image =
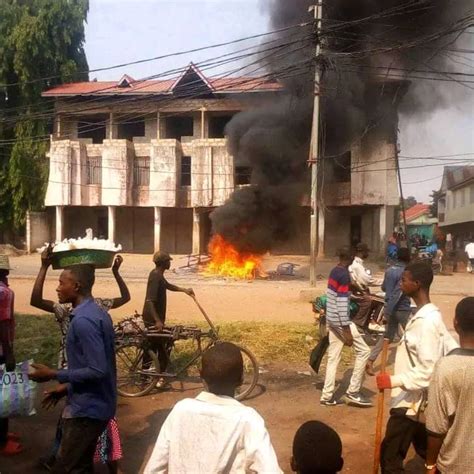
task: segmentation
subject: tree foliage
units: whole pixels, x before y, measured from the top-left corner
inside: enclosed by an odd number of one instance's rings
[[[41,92],[60,83],[88,79],[88,67],[84,49],[84,27],[89,6],[88,0],[2,0],[0,19],[0,230],[20,229],[24,224],[27,210],[39,210],[43,204],[48,172],[47,160],[45,156],[50,133],[52,129],[53,105],[51,100],[41,98]]]
[[[430,210],[430,215],[433,217],[438,217],[438,203],[443,194],[441,190],[433,190],[431,195],[430,193],[430,197],[431,199]]]

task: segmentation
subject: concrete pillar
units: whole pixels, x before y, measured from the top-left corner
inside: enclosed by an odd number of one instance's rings
[[[115,243],[116,241],[116,206],[108,206],[108,240],[109,240]]]
[[[193,218],[192,241],[192,254],[201,254],[201,214],[199,213],[197,208],[193,208]]]
[[[200,109],[201,113],[201,139],[204,139],[205,137],[205,113],[207,109],[204,107],[203,107]]]
[[[161,223],[162,215],[161,208],[159,207],[154,207],[154,251],[156,252],[160,250],[161,236]]]
[[[158,110],[157,115],[157,133],[156,137],[158,141],[159,140],[161,139],[161,120],[160,113]]]
[[[384,257],[385,252],[385,248],[387,237],[386,232],[387,234],[387,209],[385,205],[379,208],[379,255]]]
[[[55,232],[56,230],[55,240],[58,241],[62,241],[64,238],[64,210],[63,206],[56,206],[55,211],[56,209],[56,227]]]
[[[325,255],[325,250],[324,252],[325,246],[324,247],[325,239],[325,221],[324,210],[319,207],[318,210],[318,252],[317,254],[318,258],[323,258]]]
[[[109,118],[109,134],[108,138],[111,140],[113,139],[115,135],[114,132],[114,126],[115,128],[114,121],[114,114],[111,112],[110,111]]]
[[[59,139],[61,138],[61,132],[62,134],[61,125],[61,114],[57,114],[56,117],[56,138]],[[65,138],[69,138],[71,137],[67,137]]]

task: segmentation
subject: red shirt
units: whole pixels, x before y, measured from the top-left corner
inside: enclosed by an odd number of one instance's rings
[[[0,281],[0,321],[11,320],[13,319],[13,313],[14,293],[5,283]]]

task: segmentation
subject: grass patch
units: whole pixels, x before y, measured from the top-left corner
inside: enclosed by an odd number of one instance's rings
[[[263,322],[228,322],[218,324],[221,339],[245,346],[255,355],[260,364],[285,363],[304,364],[308,362],[310,352],[316,344],[319,338],[317,327],[309,323],[295,323],[275,324]],[[17,326],[15,344],[16,357],[18,361],[32,358],[36,361],[52,366],[57,366],[60,336],[59,328],[53,316],[46,314],[38,316],[34,315],[16,314]],[[180,356],[185,358],[190,356],[193,350],[191,341],[179,341]],[[350,351],[345,348],[342,361],[347,362],[350,358]],[[205,328],[205,324],[196,324],[200,327]]]
[[[52,367],[56,367],[58,362],[60,338],[61,338],[59,327],[53,315],[44,313],[46,314],[40,316],[34,315],[16,314],[16,332],[14,344],[15,354],[17,361],[32,359],[37,362],[46,364]]]

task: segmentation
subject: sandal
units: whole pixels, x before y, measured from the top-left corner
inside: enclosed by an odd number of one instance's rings
[[[20,439],[20,435],[16,433],[12,432],[8,432],[7,434],[7,438],[15,441],[19,441]]]
[[[6,444],[1,448],[0,449],[0,455],[9,456],[13,456],[19,454],[23,451],[23,446],[19,443],[10,439],[8,439]]]

